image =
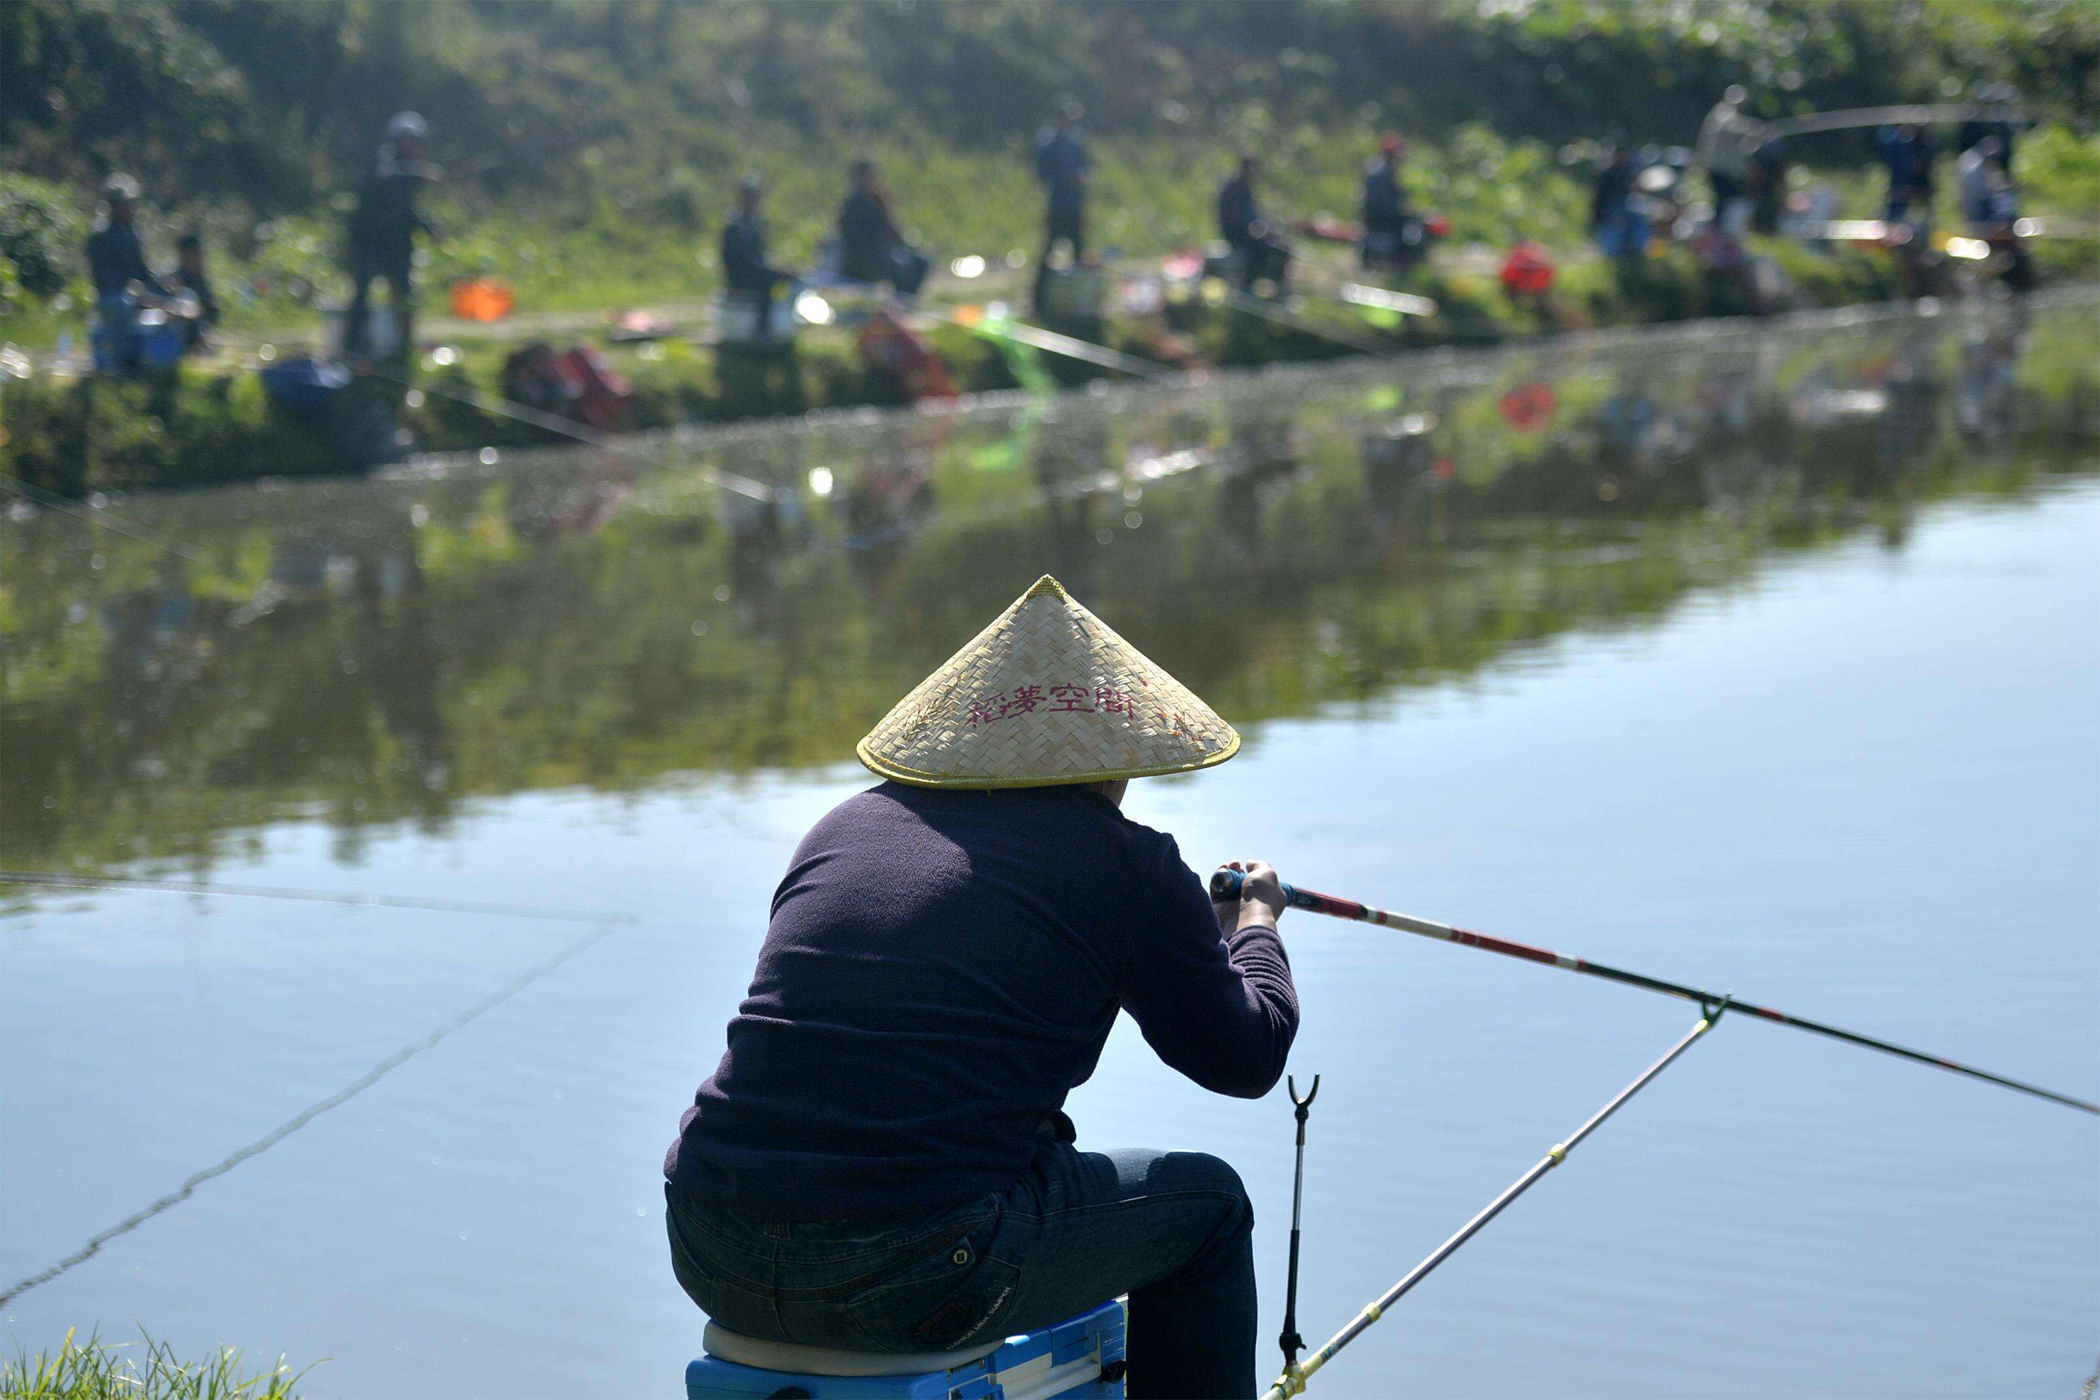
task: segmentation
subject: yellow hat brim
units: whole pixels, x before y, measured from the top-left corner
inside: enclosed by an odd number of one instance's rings
[[[1240,735],[1207,705],[1066,593],[1057,581],[1046,574],[1001,615],[903,698],[855,748],[862,763],[881,776],[916,786],[989,789],[1078,784],[1195,771],[1224,762],[1240,751]]]

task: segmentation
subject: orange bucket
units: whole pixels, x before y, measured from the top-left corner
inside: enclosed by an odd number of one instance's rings
[[[476,278],[453,283],[450,296],[452,313],[461,319],[478,322],[492,322],[505,318],[513,308],[515,300],[512,290],[506,283],[492,278]]]

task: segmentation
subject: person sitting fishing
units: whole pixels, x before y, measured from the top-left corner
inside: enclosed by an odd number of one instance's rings
[[[908,242],[894,220],[890,198],[874,162],[864,157],[855,160],[850,168],[851,188],[840,209],[837,224],[840,274],[848,279],[875,285],[889,285],[901,297],[917,293],[930,267],[929,260]]]
[[[1230,246],[1239,266],[1242,289],[1250,294],[1261,281],[1281,285],[1287,272],[1290,255],[1289,244],[1263,217],[1254,187],[1259,164],[1251,154],[1241,156],[1232,176],[1220,185],[1216,198],[1216,216],[1220,237]]]
[[[1382,138],[1377,153],[1367,164],[1360,188],[1360,261],[1366,269],[1383,266],[1406,270],[1419,262],[1427,250],[1422,221],[1413,215],[1399,177],[1406,148],[1404,140],[1395,133]]]
[[[178,265],[169,281],[175,289],[188,295],[196,304],[194,313],[186,319],[183,329],[186,351],[205,348],[209,340],[208,332],[220,322],[221,310],[209,274],[203,241],[199,233],[193,229],[183,233],[177,240]]]
[[[1212,710],[1045,576],[888,713],[857,746],[860,760],[886,780],[836,806],[804,836],[775,895],[751,990],[727,1028],[727,1051],[685,1115],[665,1161],[668,1230],[675,1277],[717,1326],[764,1339],[862,1351],[942,1351],[1057,1322],[1127,1292],[1130,1396],[1253,1396],[1256,1310],[1251,1204],[1233,1167],[1202,1152],[1080,1150],[1062,1103],[1093,1072],[1119,1011],[1128,1011],[1163,1061],[1210,1091],[1254,1099],[1277,1084],[1299,1022],[1299,1005],[1277,925],[1285,900],[1274,870],[1250,861],[1239,899],[1215,905],[1169,836],[1122,814],[1129,779],[1208,768],[1233,756],[1240,739]]]
[[[129,174],[111,173],[101,185],[102,207],[84,247],[96,300],[97,338],[112,348],[112,358],[126,374],[138,369],[137,322],[141,293],[164,299],[170,290],[148,265],[134,219],[140,188]]]
[[[746,177],[740,184],[737,210],[723,227],[719,250],[725,285],[730,291],[749,298],[757,305],[756,337],[762,340],[770,337],[774,310],[774,290],[780,283],[793,281],[793,274],[773,266],[768,262],[767,235],[761,209],[763,186],[756,177]]]
[[[1040,314],[1052,256],[1061,242],[1068,248],[1071,266],[1078,266],[1085,250],[1085,205],[1090,158],[1076,128],[1082,111],[1076,100],[1067,99],[1061,102],[1051,122],[1038,133],[1034,151],[1036,175],[1046,195],[1046,232],[1034,282],[1032,303]]]
[[[1882,156],[1888,175],[1888,187],[1884,219],[1889,224],[1908,224],[1911,206],[1919,206],[1921,218],[1929,221],[1935,193],[1937,146],[1929,129],[1915,122],[1882,127],[1878,136]]]
[[[418,231],[435,240],[440,233],[416,208],[420,193],[439,179],[439,169],[423,158],[428,124],[416,112],[403,111],[390,120],[386,139],[360,188],[348,225],[348,268],[354,290],[346,314],[344,353],[361,352],[373,343],[368,322],[368,297],[373,282],[384,279],[399,325],[401,346],[411,346],[415,294],[413,284],[414,237]]]

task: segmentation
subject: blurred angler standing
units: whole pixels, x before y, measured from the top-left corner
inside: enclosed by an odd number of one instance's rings
[[[1077,130],[1082,110],[1076,99],[1062,99],[1051,122],[1039,131],[1035,145],[1035,169],[1046,195],[1046,233],[1034,283],[1033,302],[1040,315],[1053,254],[1061,242],[1068,247],[1071,267],[1079,264],[1085,249],[1085,204],[1091,160]]]
[[[1879,139],[1889,183],[1884,220],[1892,224],[1909,223],[1912,204],[1918,206],[1921,220],[1929,223],[1935,194],[1937,147],[1929,128],[1914,122],[1882,128]]]
[[[423,158],[428,124],[414,111],[403,111],[390,120],[387,136],[361,188],[348,225],[347,260],[354,291],[347,311],[343,348],[346,355],[367,350],[373,343],[369,323],[369,294],[373,281],[384,280],[399,324],[399,340],[404,352],[412,345],[415,298],[413,283],[414,236],[419,229],[427,238],[438,239],[438,231],[417,209],[417,199],[424,189],[441,178],[438,168]]]
[[[1635,258],[1645,252],[1651,231],[1646,217],[1633,205],[1634,181],[1639,172],[1625,146],[1608,141],[1599,149],[1599,164],[1592,191],[1591,232],[1600,250],[1613,259]]]
[[[1234,172],[1217,190],[1216,217],[1220,237],[1229,245],[1238,263],[1242,290],[1251,294],[1263,281],[1281,287],[1290,261],[1289,245],[1264,217],[1255,191],[1258,163],[1252,154],[1240,156]]]
[[[1730,85],[1703,122],[1696,151],[1712,188],[1718,225],[1733,238],[1740,239],[1746,231],[1751,210],[1751,185],[1757,152],[1764,142],[1764,125],[1743,111],[1748,92],[1740,85]]]
[[[1384,266],[1405,270],[1416,264],[1427,251],[1420,221],[1412,215],[1399,177],[1407,143],[1397,133],[1389,133],[1381,139],[1378,150],[1366,166],[1360,190],[1360,261],[1366,269]]]
[[[756,176],[748,176],[740,183],[737,209],[724,226],[719,249],[725,285],[729,291],[751,299],[757,306],[755,331],[759,340],[771,336],[775,286],[792,279],[792,274],[771,265],[768,260],[767,236],[761,209],[763,186]]]
[[[112,346],[123,347],[117,355],[127,370],[135,367],[135,333],[140,291],[162,298],[170,292],[148,265],[134,220],[140,189],[129,174],[111,173],[101,187],[102,205],[85,249],[96,300],[97,334]]]

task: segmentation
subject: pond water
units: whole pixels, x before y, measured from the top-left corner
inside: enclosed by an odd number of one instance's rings
[[[314,1363],[313,1395],[671,1395],[701,1327],[667,1270],[657,1163],[747,981],[772,888],[805,825],[866,782],[850,745],[888,705],[1046,570],[1244,730],[1245,756],[1211,774],[1138,784],[1130,808],[1201,862],[1260,855],[1296,882],[1754,998],[2090,1097],[2100,1094],[2100,650],[2100,317],[2081,294],[2031,306],[1726,326],[647,441],[645,457],[556,452],[420,464],[389,476],[124,499],[93,515],[22,511],[0,523],[0,829],[7,869],[111,884],[0,884],[0,1320],[11,1345],[51,1347],[73,1326]],[[1722,1026],[1343,1356],[1318,1384],[1335,1395],[2075,1395],[2100,1353],[2100,1119],[1746,1018]],[[1302,1330],[1323,1340],[1689,1028],[1683,1003],[1298,913],[1285,920],[1306,1014],[1292,1069],[1325,1075],[1310,1134]],[[1267,1338],[1277,1330],[1290,1171],[1289,1105],[1211,1099],[1157,1064],[1127,1022],[1071,1105],[1084,1144],[1189,1146],[1233,1159],[1256,1197]],[[289,897],[305,891],[392,898],[363,906]]]

